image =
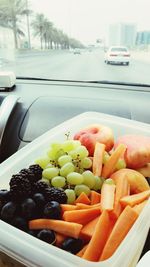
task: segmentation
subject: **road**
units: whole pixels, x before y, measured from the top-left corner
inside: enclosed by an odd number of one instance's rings
[[[129,66],[121,65],[108,65],[104,63],[104,52],[100,50],[90,52],[88,51],[84,51],[79,54],[74,55],[72,51],[43,51],[29,52],[17,54],[13,60],[4,63],[0,66],[0,70],[13,70],[17,76],[40,77],[44,78],[61,79],[84,80],[104,80],[124,82],[130,82],[145,83],[150,84],[150,60],[146,61],[137,58],[133,56],[131,58],[131,62]]]

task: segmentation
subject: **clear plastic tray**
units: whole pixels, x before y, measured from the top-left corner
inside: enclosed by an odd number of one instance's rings
[[[139,258],[145,242],[150,225],[149,215],[150,213],[150,199],[136,222],[120,246],[111,258],[102,262],[90,262],[73,255],[58,248],[37,239],[0,220],[0,250],[11,257],[29,267],[36,267],[40,266],[45,267],[59,267],[57,266],[66,267],[110,267],[135,267]],[[150,136],[150,125],[117,117],[95,112],[87,112],[73,118],[50,130],[20,150],[0,165],[0,188],[4,188],[8,187],[9,181],[11,175],[18,172],[22,168],[28,167],[43,152],[43,155],[47,150],[50,143],[54,141],[64,141],[66,133],[70,132],[72,136],[79,130],[88,125],[95,123],[103,124],[109,126],[113,129],[115,137],[125,134],[132,133]]]

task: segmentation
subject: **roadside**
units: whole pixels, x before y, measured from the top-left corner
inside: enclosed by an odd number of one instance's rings
[[[150,51],[131,51],[131,58],[137,60],[138,60],[145,62],[150,63]]]

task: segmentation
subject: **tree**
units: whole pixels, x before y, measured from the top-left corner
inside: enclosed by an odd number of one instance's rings
[[[23,36],[25,35],[21,28],[21,20],[22,16],[27,15],[29,15],[30,11],[30,10],[27,9],[27,4],[26,0],[0,0],[0,25],[7,27],[13,30],[15,46],[16,50],[18,47],[18,38],[19,36]]]
[[[33,27],[34,31],[34,35],[36,36],[40,36],[41,48],[42,50],[43,48],[43,42],[45,31],[45,24],[47,23],[47,19],[45,18],[44,14],[39,13],[41,14],[36,14],[35,19],[32,21],[31,26]]]
[[[43,35],[45,42],[45,48],[49,48],[47,49],[51,48],[52,50],[53,46],[52,44],[53,42],[53,32],[54,28],[53,27],[53,23],[49,21],[46,19],[44,25],[44,31]]]

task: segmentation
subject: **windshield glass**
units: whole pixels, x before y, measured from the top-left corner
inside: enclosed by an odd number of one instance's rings
[[[14,71],[17,76],[56,79],[81,80],[104,80],[118,82],[139,83],[150,84],[150,17],[149,13],[150,7],[150,0],[63,0],[0,0],[0,70]],[[113,49],[113,51],[129,51],[128,55],[108,55],[107,52],[111,46],[119,46],[125,48]]]

